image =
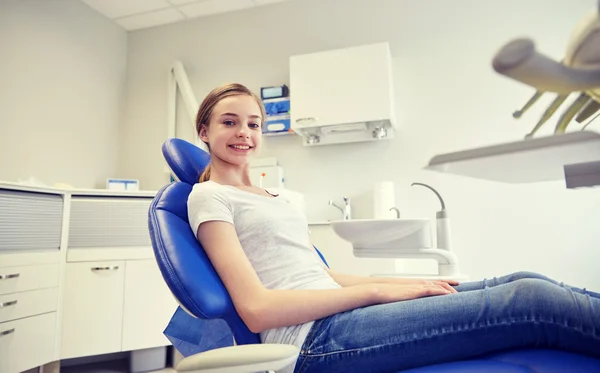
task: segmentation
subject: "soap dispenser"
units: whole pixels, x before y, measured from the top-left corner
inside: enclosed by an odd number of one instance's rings
[[[448,215],[444,201],[440,194],[432,187],[426,184],[416,182],[411,184],[412,187],[416,185],[425,187],[431,190],[435,193],[439,200],[441,204],[441,210],[436,213],[436,227],[437,247],[440,249],[451,250],[451,242],[450,227]]]

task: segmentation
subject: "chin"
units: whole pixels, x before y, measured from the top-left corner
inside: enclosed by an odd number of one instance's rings
[[[244,166],[250,163],[250,162],[253,157],[251,156],[245,155],[247,156],[232,157],[228,157],[227,162],[233,165],[238,166]]]
[[[224,154],[222,159],[231,164],[237,166],[243,166],[247,164],[257,155],[256,148],[253,148],[252,150],[244,154],[240,153],[236,154],[229,151]]]

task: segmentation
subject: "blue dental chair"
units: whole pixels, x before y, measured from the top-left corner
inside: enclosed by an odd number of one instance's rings
[[[180,305],[171,322],[177,324],[174,329],[186,331],[197,327],[195,334],[206,334],[223,342],[208,350],[199,345],[196,350],[185,347],[185,353],[175,345],[185,357],[176,367],[177,372],[216,373],[247,373],[269,370],[275,371],[289,365],[297,358],[299,351],[295,346],[261,344],[258,335],[251,332],[238,315],[224,286],[189,226],[187,215],[187,198],[209,160],[209,155],[197,146],[183,140],[174,138],[165,142],[162,149],[164,157],[178,180],[164,187],[158,192],[149,209],[149,228],[155,256],[164,279]],[[600,372],[600,359],[559,351],[544,349],[519,349],[484,356],[468,360],[445,363],[407,370],[402,373],[529,373]],[[237,345],[233,347],[233,338]]]

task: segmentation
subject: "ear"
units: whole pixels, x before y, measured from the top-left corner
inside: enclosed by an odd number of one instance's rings
[[[201,126],[200,132],[199,133],[199,137],[203,142],[208,143],[207,128],[206,126]]]

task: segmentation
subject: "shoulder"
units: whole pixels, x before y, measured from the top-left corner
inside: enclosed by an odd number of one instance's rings
[[[234,210],[227,195],[227,187],[211,182],[196,183],[192,188],[187,201],[188,218],[194,232],[197,232],[199,226],[202,222],[214,220],[227,221],[233,224]]]
[[[226,187],[213,182],[207,181],[208,182],[197,183],[193,186],[191,191],[188,197],[188,205],[195,204],[193,205],[199,204],[206,203],[213,200],[217,200],[221,202],[228,202]]]
[[[213,193],[221,191],[224,187],[224,186],[214,182],[208,181],[204,181],[206,182],[200,182],[193,185],[191,194],[192,193],[197,193],[195,194],[204,193]]]

